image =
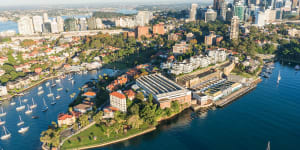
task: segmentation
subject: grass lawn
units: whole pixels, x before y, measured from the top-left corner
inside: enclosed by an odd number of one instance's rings
[[[132,129],[128,130],[126,134],[122,133],[121,133],[117,135],[115,133],[111,133],[109,138],[105,135],[104,134],[101,128],[102,127],[96,126],[98,125],[94,125],[92,126],[86,130],[75,136],[66,141],[65,142],[62,146],[61,149],[69,149],[95,145],[102,144],[116,140],[130,136],[134,134],[140,133],[140,132],[144,131],[150,128],[147,126],[141,127],[141,129]],[[94,140],[94,136],[98,137],[96,138],[98,139]]]

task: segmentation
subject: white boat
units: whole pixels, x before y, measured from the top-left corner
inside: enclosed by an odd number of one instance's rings
[[[18,125],[16,126],[20,126],[24,124],[24,121],[22,120],[20,114],[19,117],[20,122],[16,124]]]
[[[17,112],[18,111],[20,111],[26,108],[24,107],[26,106],[22,105],[22,104],[20,99],[19,98],[20,106],[18,107],[16,107]]]
[[[53,80],[52,78],[52,83],[51,87],[55,87],[56,85],[54,81]]]
[[[280,70],[279,72],[277,82],[278,85],[281,79]]]
[[[62,91],[64,89],[62,88],[58,88],[57,91]]]
[[[295,70],[300,70],[300,66],[298,65],[296,65],[295,68]]]
[[[17,131],[22,134],[28,131],[29,129],[29,127],[23,127]]]
[[[56,103],[55,99],[54,98],[55,97],[52,97],[53,99],[52,98],[51,105],[55,105]]]
[[[56,83],[60,83],[60,79],[56,79]]]
[[[74,84],[74,80],[72,80],[72,86]]]
[[[51,88],[49,88],[50,92],[47,96],[49,97],[53,96],[53,94],[51,90]]]
[[[44,87],[40,86],[39,85],[38,90],[42,90],[43,88]]]
[[[5,128],[7,127],[3,126],[4,133],[5,134],[1,136],[1,140],[6,140],[11,137],[11,133],[8,131],[9,130]]]
[[[32,113],[32,109],[30,108],[28,104],[27,105],[28,110],[24,112],[26,113],[24,114],[31,114]]]
[[[29,99],[24,99],[23,102],[27,102],[28,100]]]
[[[57,97],[56,95],[56,99],[60,99],[62,97],[58,95]]]
[[[13,106],[17,103],[15,102],[11,102],[10,105]]]
[[[270,150],[270,141],[268,141],[267,149],[265,150]]]
[[[7,122],[3,120],[2,121],[0,117],[0,125],[3,125]]]
[[[1,109],[0,117],[6,116],[7,113],[5,112],[4,111],[2,106]]]
[[[40,95],[44,93],[43,89],[42,91],[40,91],[39,90],[38,95]]]
[[[44,112],[46,112],[48,109],[48,107],[46,103],[44,97],[43,100],[44,106],[42,110]]]
[[[48,87],[50,84],[50,82],[47,82],[45,85]]]
[[[82,73],[87,74],[89,72],[86,70]]]
[[[37,107],[37,104],[35,104],[33,98],[32,99],[32,105],[29,107],[32,109]]]
[[[69,80],[69,81],[73,79],[73,77],[71,77],[67,79]]]

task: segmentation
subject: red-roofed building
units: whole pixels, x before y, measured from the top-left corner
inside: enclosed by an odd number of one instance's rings
[[[40,74],[42,72],[42,68],[35,68],[35,73]]]
[[[111,106],[119,109],[120,111],[125,112],[127,111],[126,98],[127,97],[123,94],[119,92],[114,92],[110,93],[110,104]]]
[[[61,127],[63,125],[67,125],[69,126],[75,123],[76,119],[74,115],[71,115],[62,113],[58,115],[58,126]]]
[[[128,99],[133,100],[135,98],[136,94],[133,90],[129,89],[131,90],[128,90],[124,91],[124,93],[127,97]]]
[[[96,93],[94,92],[86,92],[82,95],[87,97],[90,98],[95,98],[96,97]]]

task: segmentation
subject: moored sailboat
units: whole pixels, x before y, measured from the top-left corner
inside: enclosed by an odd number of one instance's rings
[[[49,88],[50,92],[47,96],[49,97],[53,96],[53,94],[51,90],[51,88]]]
[[[27,103],[28,110],[24,112],[26,113],[24,114],[31,114],[32,113],[32,109],[30,108],[28,104]]]
[[[62,88],[58,88],[57,91],[62,91],[64,89]]]
[[[32,109],[37,107],[37,103],[36,105],[34,101],[32,97],[32,105],[29,107]]]
[[[277,81],[277,83],[278,85],[281,79],[280,70],[278,76]]]
[[[1,109],[0,117],[6,116],[7,113],[5,112],[4,111],[2,106]]]
[[[28,100],[29,99],[24,99],[23,102],[27,102]]]
[[[54,98],[55,97],[51,97],[53,98],[51,103],[51,105],[55,105],[56,103],[55,99]]]
[[[46,112],[48,109],[48,107],[46,103],[44,97],[43,100],[44,106],[42,110],[44,112]]]
[[[24,121],[22,120],[20,114],[19,117],[20,122],[16,124],[18,125],[16,126],[20,126],[24,124]]]
[[[38,95],[40,95],[44,93],[44,91],[42,90],[38,92]]]
[[[3,125],[7,122],[3,120],[2,121],[0,117],[0,125]]]
[[[12,106],[13,106],[17,103],[13,101],[9,104]]]
[[[20,106],[15,109],[18,111],[20,111],[26,108],[24,107],[26,106],[22,105],[22,104],[20,99],[19,98]]]
[[[48,87],[50,84],[50,82],[47,82],[45,85]]]
[[[11,134],[5,126],[3,126],[4,135],[1,136],[1,140],[6,140],[11,137]]]
[[[25,127],[22,127],[22,128],[17,131],[22,134],[28,131],[29,130],[29,126]]]
[[[60,99],[62,97],[58,95],[57,97],[56,95],[56,99]]]

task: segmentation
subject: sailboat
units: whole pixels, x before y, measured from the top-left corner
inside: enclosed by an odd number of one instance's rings
[[[58,95],[57,97],[56,95],[56,99],[60,99],[62,97]]]
[[[50,82],[47,82],[45,85],[48,87],[50,84]]]
[[[6,140],[11,137],[11,134],[5,126],[3,126],[4,133],[5,134],[1,136],[1,140]]]
[[[58,88],[57,91],[62,91],[64,89],[62,88]]]
[[[38,90],[42,90],[43,89],[41,85],[40,87],[39,85]]]
[[[18,125],[16,126],[20,126],[24,124],[24,121],[22,120],[20,114],[19,117],[20,122],[16,124]]]
[[[58,79],[60,78],[56,79],[56,83],[60,83],[60,79]]]
[[[5,113],[2,106],[1,109],[0,117],[6,116],[6,111]]]
[[[33,98],[32,99],[32,105],[29,107],[32,109],[37,107],[37,104],[35,104]]]
[[[51,88],[49,88],[50,92],[47,96],[49,97],[53,96],[53,94],[51,90]]]
[[[28,100],[29,99],[24,99],[23,102],[27,102]]]
[[[7,122],[3,120],[2,121],[0,117],[0,125],[3,125]]]
[[[51,87],[55,87],[56,86],[56,82],[55,84],[52,78],[52,83]]]
[[[19,98],[20,106],[15,109],[18,111],[20,111],[26,108],[24,107],[26,106],[22,105],[22,104],[20,99]]]
[[[44,112],[46,112],[48,109],[48,107],[46,103],[44,97],[43,100],[44,106],[42,110]]]
[[[12,106],[13,106],[17,103],[13,101],[9,104]]]
[[[270,141],[268,141],[267,149],[265,150],[270,150]]]
[[[72,86],[74,84],[74,80],[72,80]]]
[[[40,95],[44,93],[44,91],[42,90],[40,91],[38,91],[38,95]]]
[[[26,113],[24,114],[31,114],[32,113],[32,109],[30,108],[28,104],[27,103],[28,110],[24,112]]]
[[[53,99],[51,103],[51,105],[55,105],[56,103],[55,99],[53,98],[55,97],[52,97]]]
[[[281,79],[280,70],[278,76],[277,81],[277,83],[278,85]]]
[[[22,134],[28,131],[29,130],[29,126],[25,127],[22,127],[22,128],[17,131]]]

